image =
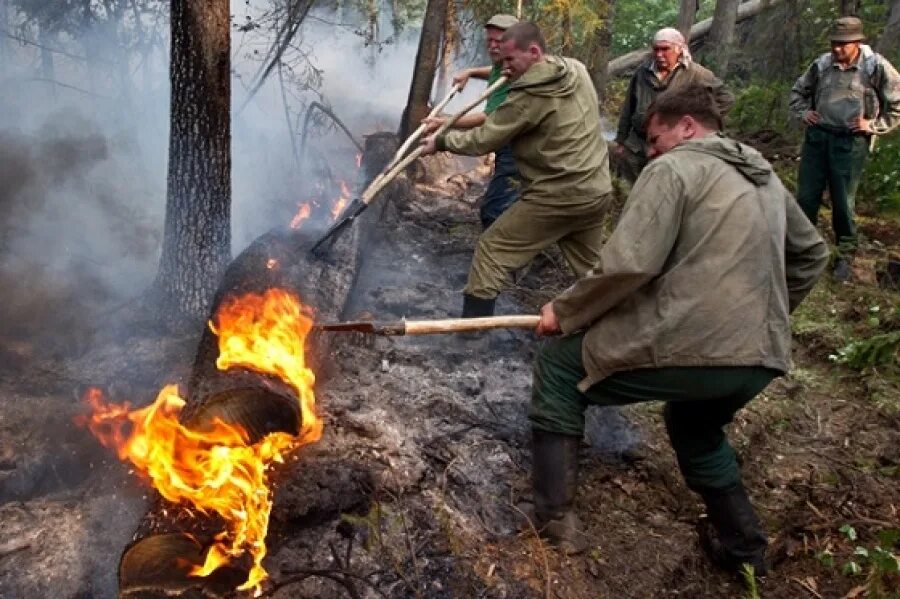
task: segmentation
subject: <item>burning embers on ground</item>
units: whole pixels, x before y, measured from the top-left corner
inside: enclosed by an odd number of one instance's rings
[[[352,195],[348,185],[345,180],[339,180],[337,183],[340,189],[340,194],[338,197],[328,201],[330,208],[330,220],[333,222],[339,217],[350,200]],[[311,200],[298,205],[298,210],[291,220],[290,225],[290,229],[297,229],[301,227],[303,223],[311,217],[314,208],[318,209],[323,202],[319,200]],[[318,193],[322,196],[323,192],[320,186]]]
[[[248,554],[253,558],[249,576],[239,590],[259,589],[267,575],[261,563],[266,553],[265,540],[272,503],[267,474],[269,464],[283,461],[285,454],[296,447],[318,440],[322,433],[322,421],[315,414],[314,374],[305,364],[304,343],[313,323],[310,314],[294,294],[281,289],[270,289],[262,294],[249,294],[224,301],[209,326],[218,337],[219,355],[216,365],[219,370],[244,369],[278,377],[295,391],[301,417],[299,436],[274,431],[252,444],[252,436],[241,425],[225,423],[218,417],[198,428],[188,428],[178,420],[185,402],[174,385],[165,386],[153,404],[133,411],[127,403],[120,405],[109,403],[98,389],[89,390],[85,398],[92,408],[92,414],[79,418],[103,444],[116,450],[120,459],[132,463],[136,471],[149,480],[166,500],[204,513],[217,515],[226,525],[206,554],[204,563],[191,568],[190,576],[204,577],[241,555]]]

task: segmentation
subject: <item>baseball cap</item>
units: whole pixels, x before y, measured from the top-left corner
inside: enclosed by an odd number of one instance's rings
[[[485,27],[493,27],[498,29],[505,30],[519,22],[517,18],[508,14],[496,14],[490,18],[485,25]]]

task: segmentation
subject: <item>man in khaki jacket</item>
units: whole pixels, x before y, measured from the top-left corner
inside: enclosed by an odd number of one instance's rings
[[[528,264],[536,255],[556,242],[576,276],[583,276],[597,260],[602,242],[602,222],[610,203],[612,189],[609,172],[607,146],[601,134],[596,93],[584,65],[574,60],[546,55],[543,37],[535,24],[522,22],[508,28],[502,37],[503,73],[510,77],[509,96],[487,118],[483,125],[467,131],[452,131],[422,140],[426,153],[443,150],[468,155],[483,155],[510,143],[522,181],[521,197],[479,237],[464,294],[463,317],[492,316],[497,297],[514,272]]]
[[[665,424],[685,480],[704,499],[712,527],[701,539],[718,565],[734,571],[749,562],[758,574],[765,573],[764,551],[768,543],[741,481],[740,470],[722,427],[773,379],[789,370],[791,339],[789,314],[810,291],[827,263],[826,244],[758,151],[720,135],[721,120],[708,88],[689,86],[661,94],[648,113],[649,163],[634,186],[618,224],[591,272],[542,308],[538,335],[566,334],[543,345],[536,359],[529,417],[533,428],[533,477],[536,525],[570,552],[584,548],[585,541],[580,522],[572,511],[577,479],[578,449],[584,426],[584,409],[590,405],[622,405],[653,400],[665,402]]]

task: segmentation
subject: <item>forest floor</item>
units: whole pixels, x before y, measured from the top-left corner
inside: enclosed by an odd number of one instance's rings
[[[264,595],[275,597],[752,597],[740,581],[714,570],[699,550],[696,529],[703,505],[683,484],[662,424],[660,404],[591,411],[581,459],[581,478],[576,507],[593,542],[583,555],[566,557],[522,527],[516,503],[529,493],[530,459],[527,411],[536,338],[529,332],[501,332],[479,335],[335,340],[330,362],[318,372],[317,399],[326,424],[323,439],[304,448],[277,472]],[[757,589],[758,596],[827,598],[897,596],[898,576],[889,572],[900,540],[900,394],[895,367],[854,370],[835,361],[851,341],[897,330],[900,295],[877,281],[885,257],[900,250],[897,224],[863,216],[860,226],[866,236],[853,282],[839,285],[825,276],[795,316],[795,368],[740,412],[728,433],[743,465],[744,479],[772,541],[769,556],[775,568]],[[116,396],[151,398],[164,381],[185,379],[197,336],[161,336],[132,317],[77,357],[56,359],[8,350],[0,382],[0,597],[113,597],[118,559],[146,506],[148,493],[113,456],[70,422],[81,408],[75,398],[87,383],[113,387]],[[372,314],[378,319],[455,316],[460,308],[462,290],[479,226],[474,205],[484,185],[484,168],[449,178],[434,173],[407,198],[396,198],[354,286],[344,317]],[[541,255],[515,288],[500,296],[498,314],[532,313],[571,282],[557,252]]]

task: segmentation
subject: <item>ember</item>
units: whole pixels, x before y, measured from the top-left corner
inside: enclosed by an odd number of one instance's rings
[[[298,211],[292,219],[290,223],[290,228],[295,229],[299,228],[301,226],[302,222],[309,218],[311,214],[311,207],[309,203],[305,203],[300,205]]]
[[[302,417],[300,435],[296,437],[280,432],[270,434],[257,443],[249,446],[247,433],[241,426],[226,423],[217,418],[201,430],[188,429],[178,420],[185,403],[174,385],[165,386],[153,404],[141,409],[131,410],[128,403],[120,405],[108,403],[98,389],[90,389],[84,398],[92,408],[92,414],[78,419],[106,446],[115,449],[120,459],[131,462],[169,502],[190,505],[205,514],[215,513],[226,523],[226,530],[217,536],[202,565],[191,570],[192,576],[207,576],[233,558],[249,552],[254,562],[248,577],[238,590],[255,589],[259,594],[261,582],[268,576],[261,563],[266,553],[265,539],[272,503],[266,472],[269,463],[283,461],[284,454],[298,446],[318,440],[322,433],[322,421],[315,415],[314,374],[305,365],[304,343],[312,324],[311,318],[295,296],[282,289],[269,289],[263,294],[249,294],[224,301],[210,326],[219,339],[217,367],[221,370],[239,367],[277,376],[296,391]]]
[[[341,192],[341,196],[337,198],[331,212],[332,220],[337,219],[344,209],[349,201],[351,194],[345,181],[341,180],[340,182]]]

